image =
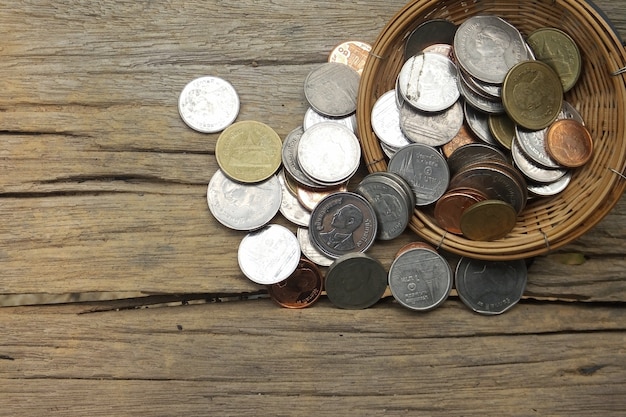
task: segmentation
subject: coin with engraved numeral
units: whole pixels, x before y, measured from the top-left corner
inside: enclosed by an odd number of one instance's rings
[[[178,103],[179,113],[183,121],[194,130],[205,133],[215,133],[224,129],[234,122],[239,112],[240,104],[237,92],[229,82],[218,77],[210,76],[205,76],[193,80],[186,85],[180,94]]]

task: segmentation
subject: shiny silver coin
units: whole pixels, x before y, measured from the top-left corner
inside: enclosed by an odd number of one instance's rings
[[[377,260],[365,254],[359,253],[351,253],[340,257],[329,267],[324,284],[328,299],[337,307],[344,309],[363,309],[371,307],[379,301],[387,288],[387,273],[383,265]]]
[[[456,81],[458,74],[456,65],[448,58],[436,53],[422,53],[408,59],[402,67],[398,75],[397,85],[402,98],[412,106],[423,111],[436,112],[444,110],[453,105],[458,99],[460,94]]]
[[[296,234],[301,250],[302,254],[311,261],[318,265],[327,267],[333,263],[335,259],[327,256],[317,249],[317,247],[311,242],[308,227],[299,227]]]
[[[178,105],[179,113],[182,119],[190,128],[203,133],[213,133],[220,132],[234,122],[240,110],[240,100],[235,88],[227,81],[218,77],[210,76],[204,76],[192,80],[184,87],[179,96]]]
[[[280,184],[276,174],[261,183],[247,184],[235,182],[224,175],[222,171],[218,170],[213,175],[208,185],[207,194],[208,207],[213,216],[223,225],[232,229],[248,231],[258,229],[267,224],[278,212],[280,207],[282,194]]]
[[[533,183],[529,182],[527,186],[529,193],[534,196],[541,197],[547,197],[556,195],[565,190],[571,181],[572,176],[572,172],[568,171],[564,176],[552,183]]]
[[[449,264],[441,255],[429,249],[421,248],[414,248],[403,252],[393,261],[388,274],[389,287],[395,300],[404,307],[417,311],[429,311],[441,305],[449,296],[453,281],[452,271]]]
[[[419,143],[434,147],[442,146],[451,141],[458,133],[463,123],[464,119],[463,107],[460,101],[458,101],[445,110],[438,112],[425,112],[418,110],[407,104],[402,105],[400,109],[400,126],[401,130],[408,139],[415,143]]]
[[[325,122],[329,122],[341,124],[351,130],[354,134],[358,136],[357,131],[357,123],[356,114],[352,114],[348,116],[344,117],[328,117],[324,115],[318,113],[312,108],[308,108],[304,116],[303,122],[303,126],[304,130],[307,130],[314,125]]]
[[[494,315],[503,313],[518,303],[524,293],[527,281],[527,268],[524,260],[502,261],[490,261],[471,259],[463,256],[457,264],[455,275],[455,285],[459,296],[463,303],[475,312],[486,315]]]
[[[304,87],[304,92],[306,99],[309,104],[316,112],[329,117],[345,117],[355,112],[360,76],[357,71],[344,64],[333,62],[329,62],[318,66],[309,73],[305,80]]]
[[[470,130],[483,142],[496,147],[499,146],[498,142],[491,132],[489,125],[489,114],[478,110],[465,101],[464,108],[465,119]]]
[[[294,233],[285,227],[277,224],[270,224],[259,230],[249,233],[241,240],[238,250],[238,259],[239,267],[246,277],[257,284],[268,285],[280,282],[289,277],[297,268],[301,254],[299,243]]]
[[[297,153],[297,159],[300,166],[305,175],[318,184],[335,185],[345,182],[357,171],[361,158],[361,150],[359,141],[352,131],[344,126],[334,123],[325,122],[314,125],[303,133],[299,141]]]
[[[505,112],[505,108],[501,100],[497,100],[479,93],[471,88],[464,76],[460,75],[458,79],[459,90],[464,99],[467,104],[480,111],[489,114],[500,114]]]
[[[395,148],[388,145],[382,142],[379,142],[382,150],[385,155],[389,159],[391,159],[399,149],[400,148]]]
[[[437,44],[447,44],[452,45],[457,27],[453,22],[443,19],[431,19],[422,23],[414,30],[410,34],[404,44],[404,52],[405,60],[424,51],[425,48]]]
[[[281,203],[279,210],[282,215],[290,222],[299,226],[308,226],[310,219],[310,212],[302,206],[296,197],[288,190],[283,169],[277,174],[281,188],[281,192],[282,196]]]
[[[398,150],[388,163],[388,171],[395,173],[402,177],[411,187],[414,193],[417,206],[423,206],[431,204],[438,200],[445,192],[448,186],[450,177],[448,166],[446,161],[438,150],[430,146],[414,143]]]
[[[487,83],[474,77],[467,73],[460,67],[459,71],[467,85],[471,90],[484,97],[493,100],[501,100],[502,90],[502,84],[495,84]]]
[[[565,168],[560,169],[558,168],[550,169],[542,167],[526,156],[520,148],[516,138],[512,141],[511,152],[515,165],[526,177],[532,181],[542,183],[551,183],[556,181],[569,171]]]
[[[458,148],[448,157],[447,162],[451,176],[453,176],[465,167],[481,162],[494,161],[498,161],[504,163],[508,163],[509,161],[506,155],[499,149],[493,146],[483,143],[469,143]]]
[[[377,99],[372,109],[371,116],[371,124],[373,130],[380,142],[385,144],[390,147],[395,149],[403,147],[410,143],[409,139],[405,136],[400,127],[400,112],[397,105],[396,90],[389,90]]]
[[[548,128],[546,128],[539,130],[528,130],[516,124],[515,131],[515,136],[517,144],[527,157],[542,167],[555,169],[562,168],[559,164],[550,157],[545,146],[545,135]]]
[[[521,34],[515,27],[499,17],[491,15],[477,15],[469,18],[462,23],[457,30],[454,41],[454,50],[459,64],[472,76],[487,83],[501,84],[509,69],[519,62],[529,59],[527,46]]]
[[[365,252],[373,244],[377,234],[377,219],[375,211],[369,202],[362,196],[352,192],[338,192],[327,196],[319,202],[312,212],[309,227],[311,241],[321,252],[330,257],[337,258],[347,253],[358,252]]]
[[[298,145],[301,137],[304,132],[303,126],[299,126],[288,133],[283,141],[281,158],[284,169],[299,183],[310,188],[322,188],[323,186],[313,181],[301,170],[297,157]]]

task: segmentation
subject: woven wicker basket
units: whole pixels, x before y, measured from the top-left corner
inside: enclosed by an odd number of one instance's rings
[[[567,189],[559,195],[530,202],[521,214],[513,231],[504,238],[490,242],[476,241],[445,232],[426,210],[416,209],[409,226],[416,234],[437,247],[460,255],[487,260],[506,260],[526,258],[542,254],[571,242],[596,225],[617,203],[624,191],[626,182],[622,176],[626,165],[626,74],[612,74],[626,65],[626,53],[619,37],[601,13],[592,5],[581,0],[478,0],[463,2],[448,0],[417,0],[408,4],[389,21],[376,39],[362,75],[357,107],[357,121],[365,162],[370,172],[387,170],[387,160],[371,127],[371,110],[378,97],[394,87],[396,77],[403,63],[405,38],[422,22],[437,18],[445,18],[459,25],[470,16],[482,14],[498,15],[513,24],[525,35],[541,27],[555,27],[564,30],[577,42],[583,58],[583,68],[581,76],[575,87],[566,94],[565,99],[579,110],[594,139],[594,156],[588,164],[576,170]]]

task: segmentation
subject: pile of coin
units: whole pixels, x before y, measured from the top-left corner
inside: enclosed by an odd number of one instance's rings
[[[557,28],[541,28],[525,36],[503,18],[492,15],[479,15],[468,18],[460,25],[441,19],[424,22],[408,36],[404,50],[405,61],[397,76],[395,88],[382,94],[374,104],[371,114],[372,128],[389,160],[388,171],[399,174],[411,185],[416,197],[416,205],[432,212],[434,218],[445,231],[476,240],[488,241],[504,238],[514,229],[517,217],[531,198],[554,196],[568,186],[573,169],[586,164],[592,156],[593,146],[591,137],[576,109],[564,99],[564,93],[574,86],[580,74],[582,61],[579,50],[570,36]]]

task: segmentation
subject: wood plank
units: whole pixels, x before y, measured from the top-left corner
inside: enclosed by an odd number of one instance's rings
[[[1,410],[9,415],[69,414],[76,415],[169,415],[182,412],[225,415],[277,415],[310,414],[313,406],[317,415],[401,415],[420,413],[431,415],[474,415],[481,414],[534,415],[617,415],[623,411],[626,390],[625,309],[615,306],[523,302],[502,316],[487,317],[474,314],[454,299],[428,314],[413,313],[389,301],[366,310],[337,310],[325,300],[306,310],[282,309],[268,300],[252,301],[86,313],[103,305],[77,305],[4,308],[0,317],[2,329],[0,391],[10,394],[0,397]]]

